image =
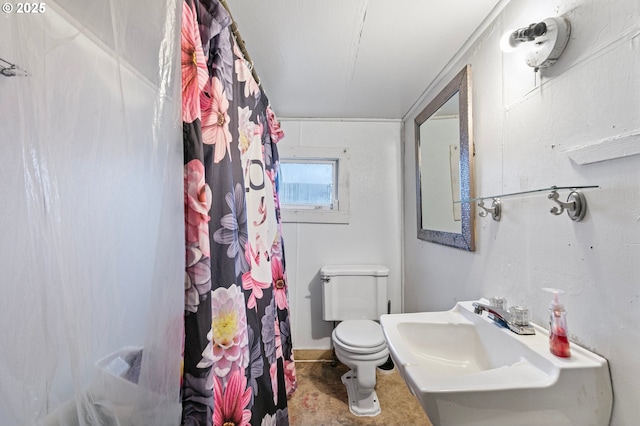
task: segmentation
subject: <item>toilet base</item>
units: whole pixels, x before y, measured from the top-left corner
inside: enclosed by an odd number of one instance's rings
[[[377,416],[381,411],[380,404],[375,390],[372,390],[370,394],[364,398],[358,394],[357,378],[355,374],[354,370],[350,370],[341,377],[342,383],[346,386],[348,395],[348,404],[351,413],[357,416]]]

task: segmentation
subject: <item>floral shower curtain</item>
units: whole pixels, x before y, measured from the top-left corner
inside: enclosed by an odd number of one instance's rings
[[[295,390],[296,381],[292,350],[286,278],[277,186],[278,160],[276,144],[283,136],[266,96],[255,80],[230,30],[231,17],[217,0],[184,0],[181,36],[186,248],[185,299],[185,328],[182,396],[184,425],[288,425],[287,397]]]

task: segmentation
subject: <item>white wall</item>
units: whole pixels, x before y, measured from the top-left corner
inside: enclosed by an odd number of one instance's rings
[[[282,125],[285,135],[279,146],[344,147],[349,149],[350,195],[350,224],[332,224],[284,223],[283,229],[292,320],[293,344],[296,349],[329,349],[332,323],[323,321],[319,269],[326,264],[343,264],[356,263],[385,265],[390,269],[389,284],[389,295],[394,313],[401,310],[401,211],[402,207],[401,184],[400,122],[295,120],[283,120]]]
[[[615,399],[612,425],[633,425],[640,416],[640,356],[640,263],[640,155],[581,165],[572,162],[565,150],[640,130],[640,3],[636,0],[595,0],[569,1],[511,1],[493,23],[447,70],[443,79],[426,93],[421,102],[406,115],[404,138],[405,307],[407,311],[450,309],[456,301],[503,294],[511,304],[524,303],[533,311],[534,322],[545,324],[549,296],[541,291],[542,287],[560,287],[567,291],[563,299],[567,309],[571,339],[610,360]],[[477,252],[472,253],[417,240],[415,224],[413,118],[465,63],[472,63],[473,104],[476,157],[476,195],[485,195],[535,189],[553,185],[600,185],[599,189],[585,191],[589,209],[583,222],[574,223],[564,214],[558,217],[549,214],[552,204],[544,194],[504,199],[502,222],[476,217]],[[504,55],[498,47],[502,32],[556,15],[565,15],[572,24],[572,35],[565,53],[553,67],[536,74],[525,64],[522,51]]]

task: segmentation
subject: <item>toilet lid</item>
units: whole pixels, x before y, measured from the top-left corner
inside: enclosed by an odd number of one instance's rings
[[[335,337],[346,345],[359,348],[366,348],[371,349],[386,345],[381,326],[376,322],[369,320],[349,320],[339,323],[335,330]]]

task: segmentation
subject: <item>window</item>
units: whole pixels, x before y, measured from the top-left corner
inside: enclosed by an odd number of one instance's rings
[[[337,174],[338,164],[337,160],[303,159],[281,159],[280,168],[280,202],[288,208],[311,209],[332,209],[337,208]]]
[[[279,190],[282,218],[284,222],[335,223],[348,223],[349,219],[348,202],[349,193],[348,188],[348,154],[345,148],[287,147],[279,147],[280,159]]]

